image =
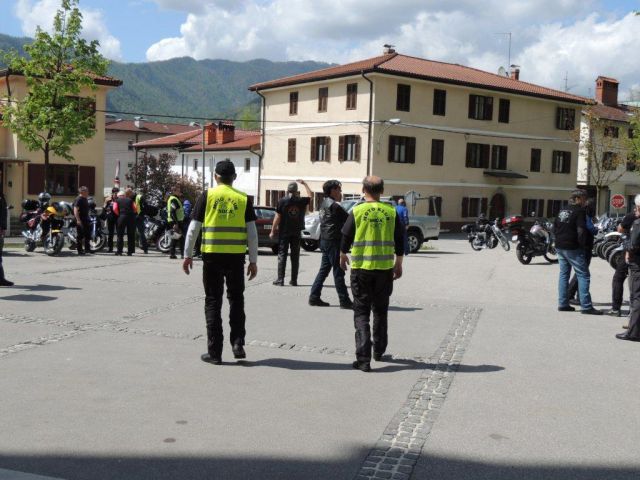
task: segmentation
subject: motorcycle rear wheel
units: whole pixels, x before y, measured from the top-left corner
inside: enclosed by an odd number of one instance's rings
[[[24,248],[26,252],[32,252],[35,250],[36,246],[36,242],[32,240],[25,240],[24,244]]]
[[[171,239],[168,233],[166,232],[161,235],[158,238],[156,242],[156,247],[159,251],[163,253],[167,253],[170,251],[170,247]]]
[[[551,244],[548,249],[546,254],[545,252],[544,257],[549,263],[556,263],[558,262],[558,258],[556,249],[554,244]]]
[[[601,259],[605,260],[607,259],[606,254],[606,250],[613,245],[615,245],[616,242],[607,241],[602,243],[599,249],[598,254],[598,255]]]
[[[519,261],[524,265],[529,265],[533,257],[531,255],[527,255],[524,250],[524,248],[517,248],[516,251],[516,255]]]
[[[620,262],[624,262],[625,261],[624,257],[625,253],[623,250],[619,250],[612,253],[609,258],[609,262],[608,262],[613,269],[616,269]]]
[[[106,242],[106,239],[104,235],[100,234],[90,240],[90,251],[93,253],[101,251],[105,246]]]
[[[604,251],[604,259],[608,262],[610,261],[610,257],[619,246],[617,242],[615,243],[611,243]]]
[[[49,256],[54,256],[60,253],[63,247],[64,243],[64,238],[59,234],[55,233],[50,235],[46,240],[45,238],[44,246],[45,254]]]
[[[505,251],[510,251],[510,244],[508,240],[502,232],[498,232],[500,233],[496,233],[496,235],[500,243],[500,244]]]
[[[471,248],[475,251],[479,251],[482,250],[483,246],[482,245],[478,240],[479,239],[475,238],[470,241]]]

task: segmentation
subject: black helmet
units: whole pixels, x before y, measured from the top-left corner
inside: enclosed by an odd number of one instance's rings
[[[96,207],[96,203],[93,197],[88,197],[87,202],[88,200],[88,205],[90,209],[95,209]]]
[[[51,199],[51,195],[47,192],[43,192],[38,195],[38,201],[40,202],[41,206],[46,206],[50,203]]]

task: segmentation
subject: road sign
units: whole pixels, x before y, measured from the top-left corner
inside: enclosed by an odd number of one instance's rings
[[[625,198],[622,194],[617,194],[612,196],[610,202],[611,206],[615,209],[622,209],[626,206]]]

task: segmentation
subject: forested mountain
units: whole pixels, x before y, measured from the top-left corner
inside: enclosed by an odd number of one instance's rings
[[[259,110],[259,96],[247,90],[248,86],[259,82],[297,74],[327,67],[328,64],[310,61],[302,62],[274,62],[260,59],[243,62],[220,60],[197,60],[187,57],[164,61],[144,63],[111,63],[108,74],[123,80],[123,85],[108,94],[107,110],[140,114],[150,119],[154,118],[152,114],[161,115],[209,118],[257,118]],[[30,38],[19,38],[0,34],[0,52],[14,48],[23,54],[22,45],[29,42]],[[169,121],[157,116],[155,119]],[[122,117],[132,116],[117,114]]]

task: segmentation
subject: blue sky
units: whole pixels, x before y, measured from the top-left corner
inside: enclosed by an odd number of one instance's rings
[[[341,63],[379,55],[385,42],[395,44],[398,52],[448,62],[459,63],[491,71],[507,65],[508,41],[497,32],[512,32],[512,62],[521,66],[521,79],[556,88],[564,88],[566,75],[571,92],[592,95],[595,77],[600,74],[619,78],[624,96],[632,89],[640,89],[640,66],[628,60],[640,53],[640,17],[629,15],[632,10],[640,10],[640,0],[245,0],[79,0],[85,19],[85,37],[101,41],[103,54],[114,60],[128,62],[159,61],[178,56],[191,56],[197,59],[218,58],[241,61],[256,58],[276,60],[314,60]],[[37,24],[48,30],[59,0],[0,0],[0,33],[17,36],[32,35]]]

